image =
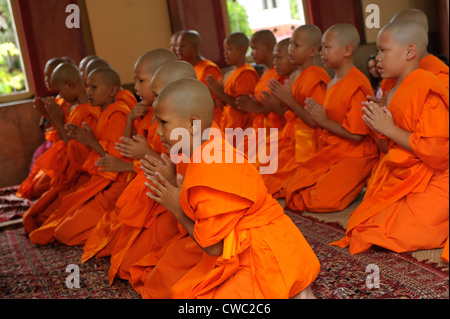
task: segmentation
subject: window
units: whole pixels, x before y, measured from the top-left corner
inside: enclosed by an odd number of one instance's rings
[[[15,22],[13,11],[10,0],[0,0],[0,103],[8,102],[31,97],[32,93],[30,91],[25,66]]]
[[[298,27],[306,23],[305,11],[302,0],[263,0],[259,1],[251,0],[227,0],[231,30],[232,32],[239,31],[243,32],[250,38],[253,33],[262,29],[268,29],[274,32],[275,38],[279,41],[292,35],[293,31]]]

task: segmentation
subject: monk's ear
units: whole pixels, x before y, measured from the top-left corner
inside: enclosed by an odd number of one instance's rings
[[[346,47],[345,45],[344,56],[348,58],[353,56],[353,55],[355,51],[354,47],[350,45],[347,45]]]
[[[117,86],[111,86],[110,89],[110,96],[114,97],[118,94],[119,90],[119,87]]]
[[[411,43],[411,44],[408,45],[406,54],[408,55],[406,57],[408,61],[413,59],[417,57],[418,55],[418,50],[416,45]]]
[[[312,46],[314,47],[311,47],[310,53],[310,57],[314,58],[319,52],[320,50],[320,48],[316,46]]]
[[[75,82],[69,79],[68,78],[65,82],[65,84],[67,84],[70,89],[76,88],[74,87],[76,86]]]

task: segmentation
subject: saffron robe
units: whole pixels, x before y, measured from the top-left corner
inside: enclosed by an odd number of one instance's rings
[[[288,123],[280,133],[278,139],[278,170],[273,174],[262,175],[264,181],[268,189],[269,194],[273,195],[277,198],[284,197],[284,184],[298,165],[317,152],[316,137],[320,129],[315,129],[310,127],[306,124],[289,109],[285,115]],[[318,103],[322,105],[324,101],[330,77],[324,69],[316,66],[311,66],[300,73],[292,85],[292,95],[300,105],[304,106],[306,97],[312,98]]]
[[[203,251],[202,260],[172,287],[171,296],[176,299],[191,298],[290,298],[306,288],[314,281],[320,269],[319,261],[299,230],[284,212],[282,207],[269,194],[257,170],[245,160],[243,155],[230,146],[226,147],[224,138],[214,137],[195,150],[193,156],[207,148],[214,151],[222,159],[222,163],[195,163],[191,160],[186,172],[180,195],[180,204],[186,215],[194,221],[194,236],[197,243],[203,247],[207,247],[223,241],[223,254],[217,257],[208,255]],[[228,155],[242,159],[243,163],[224,163]]]
[[[71,139],[67,144],[62,140],[55,143],[53,147],[46,152],[38,159],[37,164],[51,180],[50,188],[26,211],[23,217],[24,231],[28,233],[41,226],[52,212],[54,207],[60,204],[60,194],[69,192],[73,186],[79,185],[88,179],[80,176],[84,173],[83,165],[87,158],[90,152],[89,148],[75,140]],[[75,106],[67,117],[66,122],[81,126],[83,122],[92,127],[96,127],[101,110],[97,107],[93,107],[88,103],[79,105]]]
[[[102,172],[94,165],[100,156],[97,152],[91,151],[84,165],[84,169],[91,175],[88,182],[63,198],[59,207],[46,221],[42,226],[30,233],[29,237],[32,243],[45,244],[56,240],[67,245],[79,245],[84,243],[103,214],[114,207],[116,201],[128,183],[131,177],[130,173]],[[127,105],[122,102],[115,102],[102,111],[95,131],[97,139],[107,153],[120,158],[120,153],[115,148],[115,144],[123,134],[129,109]]]
[[[208,75],[212,75],[215,80],[219,82],[219,79],[223,79],[221,70],[215,63],[208,59],[203,59],[198,62],[194,67],[195,72],[197,76],[197,79],[207,85],[207,81],[206,80]],[[216,98],[214,94],[210,94],[215,102],[214,121],[220,121],[222,114],[222,107],[216,103]]]
[[[40,161],[39,164],[35,164],[32,169],[28,176],[20,185],[16,195],[19,197],[28,199],[32,200],[37,199],[46,191],[50,189],[51,183],[51,178],[45,173],[45,169],[54,169],[48,166],[48,162],[44,161]],[[57,104],[61,107],[64,113],[66,122],[71,109],[69,104],[61,97],[56,97],[55,100]],[[45,139],[51,142],[53,146],[58,140],[58,133],[56,129],[52,128],[48,128],[45,133]],[[57,163],[53,162],[52,165],[57,165]],[[49,151],[53,147],[51,147],[45,152]]]
[[[120,89],[116,96],[116,101],[120,101],[127,105],[128,106],[130,110],[138,103],[136,98],[134,94],[130,91],[126,89]]]
[[[225,93],[235,98],[242,95],[254,95],[254,89],[259,79],[259,75],[251,65],[246,63],[239,67],[234,69],[225,81],[224,90]],[[225,105],[222,112],[221,120],[219,125],[222,130],[226,128],[241,128],[244,130],[252,125],[253,117],[251,113],[242,113],[229,105]]]
[[[365,135],[364,139],[360,142],[340,137],[329,132],[325,129],[321,129],[318,139],[317,152],[296,168],[291,177],[286,184],[286,206],[292,209],[300,211],[325,212],[333,212],[342,210],[350,204],[359,194],[365,185],[373,167],[378,159],[378,148],[372,136],[371,131],[362,118],[363,114],[361,101],[366,101],[366,96],[374,94],[369,81],[360,71],[353,67],[346,76],[328,89],[323,106],[324,106],[330,119],[341,124],[344,129],[353,134]]]
[[[374,244],[396,252],[402,252],[443,247],[448,238],[449,230],[449,128],[448,91],[434,75],[426,71],[418,69],[410,73],[400,85],[389,103],[389,108],[397,126],[411,133],[409,140],[412,152],[401,147],[391,140],[389,144],[388,153],[384,155],[376,166],[368,183],[364,200],[351,215],[347,225],[346,236],[333,244],[343,247],[349,246],[350,254],[356,254],[366,251]]]

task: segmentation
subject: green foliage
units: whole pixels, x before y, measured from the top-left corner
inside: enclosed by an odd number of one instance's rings
[[[298,20],[300,19],[300,15],[299,13],[297,0],[289,0],[290,2],[291,16],[293,20]]]
[[[248,22],[248,16],[245,8],[240,4],[238,0],[227,0],[227,8],[230,21],[231,32],[242,32],[250,38],[253,34],[253,32],[250,28]]]
[[[16,40],[9,7],[8,0],[0,0],[0,76],[0,95],[21,91],[25,90],[25,80],[20,61],[20,51],[17,47]]]

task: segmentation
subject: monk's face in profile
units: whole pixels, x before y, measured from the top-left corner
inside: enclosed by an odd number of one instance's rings
[[[322,43],[321,56],[322,62],[326,68],[335,68],[339,67],[342,63],[344,59],[345,53],[345,47],[342,46],[337,39],[335,31],[326,31],[322,38]]]
[[[256,64],[263,64],[266,59],[266,58],[270,52],[267,45],[256,39],[252,38],[251,37],[250,43],[251,51],[251,55],[253,59]]]
[[[191,131],[190,120],[181,116],[175,111],[177,109],[172,105],[172,101],[169,97],[162,100],[158,100],[154,106],[154,117],[158,124],[158,129],[157,127],[156,133],[160,138],[163,145],[169,153],[171,149],[176,143],[180,142],[183,136],[182,135],[174,134],[174,136],[177,136],[177,139],[171,139],[171,134],[173,130],[178,129],[186,130]],[[192,144],[192,136],[190,136],[190,144]]]
[[[188,62],[194,59],[194,58],[197,53],[197,51],[193,44],[189,40],[186,36],[182,35],[179,38],[178,45],[176,49],[177,55],[179,59],[184,61],[188,61]]]
[[[76,101],[76,91],[73,82],[69,81],[65,81],[64,83],[51,83],[51,85],[54,89],[56,93],[68,103],[72,103]]]
[[[47,89],[50,93],[55,94],[56,92],[55,88],[52,86],[51,79],[52,73],[54,69],[54,67],[45,67],[44,72],[44,81]]]
[[[294,70],[295,66],[291,63],[287,47],[284,47],[280,48],[277,44],[274,48],[273,55],[274,59],[273,60],[274,67],[278,74],[278,75],[282,76],[284,75],[288,75]]]
[[[145,64],[140,62],[135,68],[134,72],[135,72],[134,80],[136,93],[140,98],[143,104],[150,106],[154,103],[154,94],[152,90],[151,81],[152,83],[153,74],[149,72]]]
[[[378,53],[376,59],[378,68],[381,75],[383,79],[398,78],[407,67],[405,64],[407,56],[408,48],[400,45],[392,36],[391,32],[387,31],[382,31],[378,34],[377,41],[377,47]]]
[[[292,36],[290,41],[289,50],[289,56],[292,63],[297,65],[301,65],[306,62],[310,58],[312,50],[311,46],[308,44],[308,40],[306,32],[300,31],[295,31]]]
[[[239,60],[245,52],[243,53],[243,49],[238,47],[234,44],[226,40],[225,39],[224,46],[224,56],[225,60],[228,65],[236,65],[239,61]]]
[[[88,99],[92,106],[98,106],[102,107],[106,106],[110,104],[111,100],[114,100],[116,94],[114,88],[107,85],[103,80],[101,74],[93,72],[91,72],[88,77],[87,82],[88,92],[87,90]]]

